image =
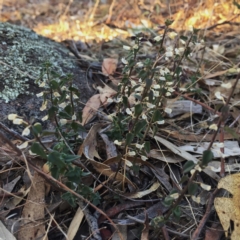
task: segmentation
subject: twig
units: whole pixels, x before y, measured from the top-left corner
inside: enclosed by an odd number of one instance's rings
[[[10,134],[14,137],[22,141],[28,141],[29,139],[12,130],[10,129],[2,123],[0,121],[0,128],[1,128],[5,131]]]
[[[202,230],[205,225],[205,224],[209,217],[211,212],[213,202],[216,195],[219,190],[220,189],[215,189],[215,190],[211,195],[208,201],[208,202],[207,206],[206,211],[200,222],[198,226],[195,230],[192,236],[191,235],[191,240],[195,240],[198,239],[199,236]]]

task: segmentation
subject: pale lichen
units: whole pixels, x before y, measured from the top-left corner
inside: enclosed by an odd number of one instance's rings
[[[65,75],[65,69],[70,70],[76,68],[76,65],[69,55],[68,51],[64,46],[59,43],[52,41],[51,40],[38,35],[29,29],[7,23],[0,23],[0,99],[2,99],[6,102],[16,99],[21,94],[31,94],[34,92],[30,89],[34,88],[37,79],[39,78],[42,66],[46,62],[52,63],[53,69],[56,72],[61,75]]]

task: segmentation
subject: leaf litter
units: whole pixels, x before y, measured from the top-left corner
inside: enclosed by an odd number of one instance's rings
[[[84,61],[92,61],[105,55],[97,73],[92,73],[93,77],[106,76],[92,85],[98,91],[86,104],[83,110],[82,125],[88,126],[93,124],[79,149],[78,154],[85,159],[86,163],[101,182],[94,181],[95,189],[97,184],[101,185],[103,200],[99,207],[117,224],[121,224],[123,228],[118,227],[123,239],[144,239],[166,239],[166,231],[171,238],[183,239],[190,238],[191,232],[198,231],[201,222],[205,215],[204,207],[207,207],[207,201],[202,201],[203,207],[198,202],[198,198],[202,198],[203,192],[212,193],[217,188],[225,188],[231,195],[227,198],[221,196],[215,199],[214,204],[220,219],[213,216],[211,220],[221,224],[226,235],[231,235],[231,239],[238,239],[239,211],[238,196],[239,174],[232,174],[239,171],[239,146],[235,135],[228,129],[224,130],[224,154],[218,146],[213,146],[214,161],[210,162],[207,168],[197,178],[196,192],[194,201],[188,195],[180,204],[183,210],[180,221],[174,221],[162,225],[161,218],[170,208],[163,199],[174,189],[178,194],[184,185],[182,169],[187,161],[199,162],[214,134],[208,127],[214,122],[213,112],[203,110],[202,106],[188,99],[174,101],[175,106],[164,126],[155,136],[149,135],[155,146],[147,155],[147,160],[121,156],[122,147],[118,147],[107,135],[104,130],[111,119],[110,115],[113,111],[111,99],[117,94],[116,88],[121,78],[118,68],[123,66],[113,56],[112,48],[116,49],[121,59],[122,47],[128,40],[117,40],[85,47],[80,55]],[[59,203],[60,195],[50,197],[49,203],[53,201],[57,206],[53,214],[47,214],[45,199],[55,192],[52,188],[49,194],[45,187],[45,180],[36,173],[31,173],[29,186],[24,179],[22,172],[23,166],[14,161],[16,154],[9,145],[0,145],[2,175],[1,179],[4,183],[1,193],[3,197],[1,211],[4,217],[3,222],[8,228],[10,233],[16,235],[20,239],[33,239],[37,236],[54,239],[53,231],[57,231],[61,239],[65,238],[72,239],[81,235],[88,237],[92,233],[83,229],[83,218],[94,213],[85,213],[81,207],[73,209],[65,202]],[[221,92],[223,98],[227,98],[230,91],[226,84],[232,85],[239,70],[239,46],[235,40],[239,39],[239,32],[233,23],[232,28],[233,32],[224,34],[214,33],[210,31],[206,32],[207,49],[200,49],[196,47],[192,57],[194,64],[184,63],[183,68],[188,76],[197,71],[198,59],[203,55],[205,60],[209,62],[208,69],[202,68],[202,76],[196,81],[203,91],[198,97],[203,103],[211,105],[216,112],[220,103],[217,92]],[[26,4],[24,0],[18,3],[20,9],[27,19],[29,14],[38,20],[44,12],[50,15],[51,11],[55,11],[61,15],[59,4],[51,5],[47,1],[39,5],[31,5],[28,12],[22,8]],[[232,115],[228,120],[232,125],[232,130],[239,135],[239,82],[230,101],[233,110]],[[118,19],[126,19],[126,14],[134,16],[140,10],[132,9],[128,11],[120,11],[118,16],[112,16],[112,23],[120,28],[119,24],[145,27],[152,23],[146,20],[139,23],[130,18],[129,23]],[[102,233],[101,239],[109,239],[113,234],[113,240],[120,236],[109,228],[109,223],[102,214],[97,223],[99,228],[107,227],[106,231]],[[4,6],[2,18],[13,20],[20,18],[11,1],[7,1]],[[219,174],[221,166],[220,160],[224,155],[225,161],[225,171],[230,175],[220,180]],[[155,54],[156,49],[145,46],[150,56]],[[136,105],[136,100],[133,96],[128,99],[131,106]],[[128,10],[126,6],[116,4],[115,9],[122,9]],[[149,11],[151,4],[143,4],[142,8]],[[12,215],[16,208],[21,208],[23,212]],[[103,5],[98,8],[99,14],[107,6]],[[55,40],[63,40],[56,31]],[[127,233],[139,229],[133,237]],[[205,239],[213,239],[207,230]],[[72,2],[71,11],[76,10],[76,5]],[[74,25],[74,21],[69,21],[68,27]],[[25,225],[15,224],[20,221],[27,223]],[[229,227],[232,220],[234,224],[233,230]],[[102,119],[107,121],[103,124],[97,122]],[[153,222],[158,224],[157,230],[153,226]],[[41,21],[35,28],[40,30]],[[92,176],[88,184],[93,184]],[[119,167],[119,158],[123,162]],[[61,1],[66,6],[68,1]],[[11,227],[13,222],[17,229]],[[87,11],[86,5],[82,11]],[[54,36],[50,30],[49,36]],[[204,185],[205,191],[200,188]],[[183,118],[186,113],[190,115]],[[78,35],[73,30],[72,34]],[[206,190],[210,186],[212,190]],[[221,230],[221,226],[216,225]]]

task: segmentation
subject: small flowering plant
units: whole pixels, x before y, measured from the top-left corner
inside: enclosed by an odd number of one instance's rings
[[[116,109],[117,113],[113,120],[113,128],[109,135],[114,136],[115,144],[124,147],[124,154],[128,156],[140,156],[142,160],[146,160],[150,149],[149,136],[154,136],[160,127],[165,124],[165,118],[172,112],[171,108],[167,106],[167,99],[173,97],[176,89],[180,92],[186,90],[186,88],[179,88],[181,76],[183,74],[182,63],[188,59],[191,52],[196,45],[195,31],[191,36],[187,37],[180,36],[174,31],[169,28],[171,21],[167,20],[165,23],[165,28],[163,32],[152,39],[147,39],[141,36],[134,37],[132,46],[123,46],[123,49],[128,52],[127,56],[121,59],[123,66],[123,72],[122,80],[118,86],[118,94],[110,102],[116,102],[117,106]],[[144,49],[147,44],[155,47],[158,51],[155,59],[149,58],[139,58],[140,52],[144,52]],[[192,86],[191,90],[195,90]]]
[[[37,155],[46,160],[46,169],[50,170],[52,176],[57,179],[63,178],[66,185],[95,204],[99,203],[99,197],[98,193],[94,193],[93,189],[82,183],[82,178],[89,174],[78,167],[75,167],[72,163],[80,157],[74,153],[75,148],[80,145],[81,141],[80,137],[82,132],[87,132],[81,124],[82,118],[82,113],[78,108],[77,100],[80,94],[77,88],[72,83],[72,79],[71,75],[60,77],[58,74],[51,72],[51,63],[46,63],[43,68],[41,76],[38,82],[40,87],[45,89],[36,96],[43,99],[40,111],[43,111],[47,114],[40,120],[43,122],[38,122],[34,124],[29,123],[16,114],[9,114],[8,119],[14,123],[12,124],[24,125],[25,127],[22,133],[23,136],[28,136],[31,134],[34,139],[25,142],[17,147],[20,149],[28,149],[30,155]],[[75,197],[71,194],[67,192],[62,195],[62,198],[69,202],[73,206],[75,206]],[[51,119],[55,126],[52,130],[43,130],[42,123]],[[45,141],[48,141],[51,147],[45,146]],[[30,148],[27,146],[31,144]]]

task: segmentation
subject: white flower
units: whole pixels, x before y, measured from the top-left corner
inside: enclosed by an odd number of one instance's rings
[[[47,101],[44,101],[42,104],[41,108],[40,106],[40,111],[44,111],[47,107]]]
[[[9,114],[8,116],[8,120],[12,120],[11,121],[13,120],[17,117],[19,116],[16,114]]]
[[[162,39],[162,35],[157,35],[159,36],[154,37],[154,39],[157,43],[158,42]]]
[[[19,149],[23,149],[27,147],[28,145],[28,141],[25,142],[20,145],[17,145],[18,150]]]
[[[45,121],[47,120],[49,116],[47,115],[45,116],[40,120]]]
[[[170,39],[174,39],[177,35],[177,33],[172,31],[172,33],[171,31],[168,35]]]
[[[205,190],[210,191],[211,190],[211,186],[206,184],[201,183],[200,186]]]
[[[145,156],[141,155],[141,159],[144,161],[146,161],[148,158]]]
[[[78,99],[79,97],[75,94],[73,94],[73,99]]]
[[[128,108],[127,107],[126,112],[128,115],[132,115],[132,111]]]
[[[179,197],[179,193],[174,193],[169,196],[173,198],[173,199],[177,199]]]
[[[155,122],[160,125],[164,124],[165,122],[165,120],[163,120]]]
[[[161,81],[165,81],[166,79],[166,78],[162,76],[159,78]]]
[[[161,88],[159,84],[155,84],[154,86],[153,84],[153,89],[155,89],[156,90]]]
[[[189,31],[192,32],[193,32],[193,26],[191,24],[189,27]]]
[[[44,92],[41,92],[35,95],[38,97],[39,97],[43,96]]]
[[[141,119],[147,119],[147,118],[146,114],[143,113],[141,117],[143,118]]]
[[[60,123],[61,125],[65,125],[68,121],[67,119],[60,119]]]
[[[45,87],[46,83],[45,82],[41,82],[39,85],[39,87]]]
[[[120,142],[117,140],[115,140],[114,143],[115,144],[119,146],[123,145],[122,144],[122,142]]]
[[[137,50],[139,47],[136,43],[133,47],[133,49]]]
[[[123,49],[128,50],[132,49],[131,48],[131,47],[124,45],[123,44]]]
[[[223,83],[222,82],[221,87],[228,89],[229,89],[233,86],[232,85],[229,81],[229,83]]]
[[[73,121],[77,119],[76,116],[76,115],[75,113],[72,117],[72,119]]]
[[[209,126],[209,129],[217,131],[218,129],[218,128],[217,124],[213,124]]]
[[[187,42],[182,39],[179,40],[181,44],[185,45],[186,43]]]
[[[185,88],[180,88],[178,89],[182,92],[186,92],[187,89]]]
[[[164,95],[169,96],[173,95],[169,92],[168,92]]]
[[[144,144],[140,145],[142,144],[136,144],[136,148],[141,149],[144,147]]]
[[[157,91],[153,91],[154,98],[155,97],[159,97],[159,92]]]
[[[68,105],[67,104],[66,102],[61,102],[63,103],[59,104],[59,107],[64,108]]]
[[[34,154],[31,150],[29,150],[29,154],[33,156],[36,156],[35,152]]]
[[[216,92],[215,95],[216,98],[221,100],[224,101],[224,99],[220,92]]]
[[[136,67],[142,68],[144,65],[142,62],[138,62],[137,64],[136,62]]]
[[[167,106],[164,110],[166,113],[171,114],[172,113],[172,109],[171,108],[167,108]]]
[[[146,104],[148,108],[154,108],[155,106],[155,105],[148,102],[146,103],[148,104]]]
[[[13,124],[19,125],[23,123],[24,123],[23,119],[16,118],[14,119],[13,120]]]
[[[61,88],[62,92],[63,91],[67,89],[67,88],[68,87],[64,86],[62,87]]]
[[[197,203],[199,204],[201,202],[201,198],[199,197],[191,196],[192,200]]]
[[[30,128],[29,130],[30,126],[29,126],[25,128],[22,133],[22,136],[28,136],[30,133]]]
[[[170,81],[166,82],[167,87],[168,86],[170,86],[174,83]]]
[[[53,93],[54,97],[60,97],[60,94],[57,92],[55,92]]]
[[[170,70],[169,69],[165,67],[161,67],[160,70],[160,74],[164,76],[165,74],[169,74],[170,72]]]
[[[176,91],[171,87],[167,89],[169,93],[170,91],[171,93]]]
[[[121,59],[121,60],[123,64],[127,65],[128,63],[128,61],[124,58]]]
[[[136,152],[134,151],[129,151],[128,154],[130,156],[135,156],[136,154]]]

